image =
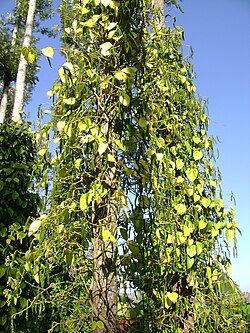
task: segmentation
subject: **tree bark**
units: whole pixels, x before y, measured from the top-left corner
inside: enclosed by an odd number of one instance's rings
[[[94,272],[90,291],[92,304],[94,321],[102,321],[105,327],[104,329],[97,327],[92,331],[95,333],[105,333],[103,332],[113,333],[117,332],[116,321],[118,295],[117,278],[117,243],[110,240],[103,241],[102,236],[102,230],[109,230],[115,238],[118,224],[118,215],[116,199],[114,197],[117,185],[116,184],[116,167],[114,166],[108,169],[105,176],[105,182],[110,191],[111,199],[101,199],[93,204],[92,215],[92,232],[93,250]],[[111,150],[114,155],[114,144],[111,143]],[[102,164],[101,162],[99,166],[97,162],[97,168],[101,168]]]
[[[0,124],[4,123],[6,116],[7,107],[8,101],[8,95],[10,87],[11,82],[9,81],[4,81],[3,84],[3,91],[0,104]],[[17,25],[15,25],[13,29],[12,35],[12,39],[11,43],[12,47],[14,47],[16,43],[17,33]],[[19,7],[19,2],[18,5]]]
[[[12,120],[17,122],[21,119],[20,114],[21,109],[22,111],[24,96],[25,82],[27,63],[22,53],[21,53],[18,70],[16,81],[15,97],[14,101],[14,105],[12,115]],[[36,0],[30,0],[29,3],[29,7],[27,16],[25,32],[22,47],[29,47],[31,42],[32,32],[35,13],[36,5]]]
[[[153,18],[155,26],[158,29],[156,30],[160,30],[164,27],[165,23],[165,19],[164,12],[165,5],[164,0],[152,0],[153,7],[155,12],[154,14],[154,18]]]
[[[5,120],[7,107],[8,97],[8,93],[10,85],[10,83],[3,83],[3,90],[1,99],[0,108],[0,124],[3,124]]]

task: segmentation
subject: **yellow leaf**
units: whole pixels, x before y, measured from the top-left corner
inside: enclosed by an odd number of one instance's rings
[[[116,242],[116,240],[114,236],[112,235],[110,231],[106,229],[107,230],[102,230],[102,237],[104,242],[108,241],[109,240],[112,242]]]
[[[186,211],[187,209],[185,204],[179,203],[180,204],[176,204],[174,207],[176,210],[178,214],[183,215]]]
[[[200,220],[199,223],[199,228],[200,230],[204,229],[207,225],[207,224],[204,220]]]
[[[46,57],[53,58],[54,54],[54,51],[52,47],[48,46],[48,47],[42,49],[41,51]]]
[[[167,292],[167,296],[168,298],[172,303],[176,303],[178,299],[178,295],[179,297],[178,293],[174,292]]]
[[[87,209],[88,205],[87,197],[87,193],[85,193],[81,196],[80,201],[80,209],[83,211]]]
[[[38,151],[38,153],[40,156],[44,156],[46,154],[47,150],[46,148],[44,149],[42,149]]]

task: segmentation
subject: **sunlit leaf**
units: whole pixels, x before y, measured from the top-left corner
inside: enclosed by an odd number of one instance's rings
[[[177,204],[173,207],[176,209],[176,210],[178,214],[183,215],[186,211],[187,209],[185,204],[181,203]]]
[[[46,57],[53,58],[54,54],[54,49],[52,47],[48,46],[49,47],[44,48],[41,50],[42,54],[46,56]]]
[[[69,97],[71,98],[63,98],[63,102],[68,105],[74,105],[76,101],[74,97]]]
[[[109,162],[117,163],[116,162],[116,160],[114,156],[110,154],[108,154],[107,157]]]
[[[176,162],[176,166],[177,170],[180,170],[184,167],[184,163],[181,159],[177,159]]]
[[[99,155],[101,155],[105,152],[108,147],[108,144],[103,142],[102,141],[99,145],[98,150]]]
[[[102,230],[102,237],[104,242],[108,241],[109,240],[112,242],[116,242],[116,238],[113,236],[109,230],[105,229],[106,230]]]
[[[187,269],[189,269],[193,266],[194,262],[194,258],[190,258],[188,255],[187,260]]]
[[[82,194],[82,195],[80,199],[80,208],[82,211],[86,210],[88,206],[87,193],[86,193]]]
[[[178,293],[174,292],[167,292],[167,295],[166,295],[172,303],[176,303],[178,299],[178,295],[179,297]]]
[[[229,242],[234,239],[235,235],[235,233],[234,229],[227,229],[225,233],[227,241]]]
[[[46,154],[47,150],[47,148],[46,148],[39,150],[38,153],[40,156],[44,156]]]
[[[198,170],[195,168],[188,168],[186,171],[187,178],[191,181],[193,182],[198,176]]]
[[[43,215],[41,216],[35,220],[30,224],[28,232],[28,236],[30,236],[36,232],[37,232],[41,225],[47,217],[47,215]]]
[[[133,75],[136,73],[137,69],[134,67],[126,67],[128,68],[123,68],[122,71],[123,72],[127,74]]]
[[[114,76],[117,80],[121,81],[125,81],[127,77],[127,75],[121,71],[117,71],[119,72],[116,72]]]
[[[110,49],[112,48],[113,44],[109,42],[106,42],[100,45],[101,50],[101,54],[104,56],[106,56],[110,55]]]
[[[125,106],[129,106],[130,102],[130,96],[126,94],[125,94],[119,97],[119,99],[120,103]]]
[[[204,205],[202,206],[206,208],[209,207],[209,206],[211,202],[212,201],[208,198],[203,197],[201,200],[201,204]]]
[[[186,250],[189,257],[194,257],[196,254],[196,246],[194,245],[190,245],[186,248],[188,249]]]
[[[196,161],[201,159],[203,156],[203,152],[200,150],[194,150],[193,154],[194,158]]]
[[[156,153],[156,158],[159,162],[160,161],[163,159],[164,156],[163,153]]]
[[[111,0],[100,0],[100,1],[106,8],[111,2]]]
[[[36,51],[31,47],[25,47],[22,49],[22,53],[24,57],[27,62],[32,63],[36,60]]]

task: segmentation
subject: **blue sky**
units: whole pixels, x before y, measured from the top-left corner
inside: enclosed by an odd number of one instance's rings
[[[217,146],[219,150],[219,159],[217,163],[221,171],[223,179],[222,184],[225,204],[229,207],[234,203],[230,203],[231,191],[234,195],[236,200],[236,217],[243,235],[238,237],[238,259],[232,259],[232,277],[240,287],[242,291],[250,291],[250,172],[249,168],[250,162],[250,42],[250,0],[183,0],[182,5],[185,14],[177,13],[177,24],[183,27],[185,31],[185,43],[192,46],[194,51],[193,63],[196,74],[195,82],[197,87],[197,92],[205,99],[209,100],[210,133],[219,137],[221,143]],[[41,60],[41,71],[39,75],[39,80],[31,102],[25,109],[36,117],[38,104],[49,102],[46,96],[46,92],[56,78],[58,69],[62,62],[59,57],[59,50],[52,62],[54,69],[50,69],[46,59]],[[10,0],[0,0],[0,12],[5,13],[9,11],[14,2]],[[59,47],[54,41],[43,39],[40,43],[39,48],[48,46]]]

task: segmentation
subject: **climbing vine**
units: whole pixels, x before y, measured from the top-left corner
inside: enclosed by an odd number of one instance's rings
[[[196,95],[193,80],[193,70],[189,59],[183,55],[183,29],[169,25],[159,30],[155,24],[154,16],[159,14],[150,1],[133,0],[127,1],[99,0],[63,1],[60,7],[63,31],[63,49],[66,60],[58,72],[58,80],[47,94],[54,100],[52,117],[39,134],[44,145],[39,151],[40,165],[49,166],[42,183],[49,193],[48,202],[43,215],[33,221],[29,229],[32,239],[32,245],[26,256],[27,271],[31,275],[39,290],[32,304],[39,312],[50,311],[50,332],[112,332],[128,330],[135,332],[226,332],[230,329],[246,332],[239,293],[229,276],[230,259],[229,244],[234,240],[237,227],[233,209],[226,211],[222,200],[219,175],[214,165],[213,140],[207,133],[209,122],[205,103]],[[49,143],[57,147],[52,157],[50,152]],[[175,2],[167,1],[166,10]]]

